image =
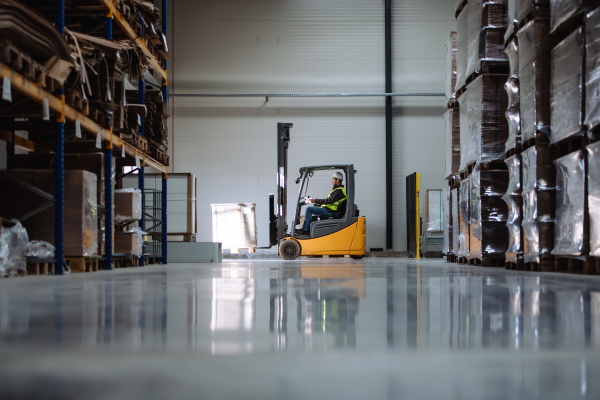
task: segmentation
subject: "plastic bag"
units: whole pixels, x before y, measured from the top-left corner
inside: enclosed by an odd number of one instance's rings
[[[13,276],[19,274],[20,271],[25,271],[26,269],[25,253],[27,248],[28,240],[28,235],[26,229],[17,221],[10,221],[10,224],[14,224],[14,226],[3,226],[0,232],[0,275],[5,276]]]
[[[55,252],[55,247],[50,244],[50,243],[43,241],[34,240],[29,242],[26,248],[25,255],[29,257],[48,258],[54,258]]]

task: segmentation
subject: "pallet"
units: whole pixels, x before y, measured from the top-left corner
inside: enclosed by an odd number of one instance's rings
[[[543,255],[545,256],[540,256],[540,262],[529,262],[525,263],[525,271],[536,272],[555,272],[555,260],[553,256],[547,255]]]
[[[521,271],[525,270],[525,265],[522,259],[516,261],[516,263],[507,261],[505,263],[505,268],[508,270],[516,270]]]
[[[59,82],[50,77],[46,68],[32,59],[31,57],[21,51],[8,40],[0,40],[0,63],[7,65],[8,67],[22,75],[26,79],[49,92],[52,92],[56,89],[62,87]]]
[[[246,248],[243,247],[239,248],[231,248],[230,250],[231,254],[235,254],[240,253],[240,250],[243,249],[247,249],[249,254],[254,254],[255,252],[255,248]],[[224,253],[224,248],[223,251]]]
[[[556,152],[556,158],[559,158],[580,150],[583,150],[589,143],[590,145],[590,140],[585,131],[583,131],[575,135],[571,136],[561,140],[561,141],[552,144]]]
[[[140,257],[134,256],[116,256],[118,257],[113,257],[113,266],[115,269],[120,268],[137,267],[141,266],[139,264]]]
[[[478,69],[466,78],[465,83],[465,87],[475,80],[480,76],[485,75],[509,75],[510,71],[510,66],[508,61],[480,61],[480,65]]]
[[[464,9],[466,6],[468,2],[468,0],[465,0],[456,8],[455,13],[455,18],[457,19],[460,14]]]
[[[446,258],[447,262],[450,263],[458,263],[459,259],[458,256],[452,253],[447,253]]]
[[[70,89],[65,89],[65,103],[77,111],[86,116],[88,116],[90,111],[89,101],[86,99],[79,93],[74,90]]]
[[[560,25],[552,34],[557,38],[558,42],[561,42],[578,29],[584,25],[585,17],[587,13],[578,13],[565,22]]]
[[[35,262],[35,260],[28,258],[26,266],[27,271],[27,275],[46,275],[55,273],[55,266],[54,262]]]
[[[95,272],[99,270],[98,265],[99,257],[65,257],[65,261],[72,273],[76,273]]]
[[[593,275],[600,274],[600,257],[585,256],[583,257],[555,257],[554,272],[576,273],[577,274]]]
[[[151,256],[145,256],[145,265],[150,265],[161,264],[162,262],[163,257],[161,256],[149,255]]]
[[[518,145],[514,148],[509,150],[505,153],[505,158],[507,159],[513,156],[521,154],[521,147],[522,146]]]
[[[460,176],[453,176],[449,178],[448,179],[448,186],[453,188],[457,188],[460,187],[460,183],[461,181]]]
[[[151,143],[150,142],[149,148],[149,152],[151,157],[153,158],[157,161],[166,166],[169,166],[169,157],[167,154],[167,152],[160,149],[155,146]]]
[[[523,27],[533,20],[546,20],[550,19],[550,11],[549,7],[539,6],[532,11],[522,20],[517,23],[517,29],[514,31],[516,32],[520,31]]]
[[[183,242],[196,242],[196,233],[187,233],[183,232],[185,233],[167,233],[167,236],[183,236]],[[160,241],[162,237],[162,234],[157,234],[159,238]]]
[[[469,260],[469,265],[487,267],[501,267],[505,266],[505,258],[504,254],[500,255],[484,255],[482,260],[477,258]]]
[[[457,262],[458,264],[463,265],[469,265],[469,259],[463,256],[464,257],[458,257]]]
[[[147,139],[136,133],[134,129],[120,129],[118,132],[118,136],[124,141],[129,144],[130,144],[137,149],[143,152],[148,152],[148,143]]]
[[[458,102],[457,98],[452,98],[450,99],[449,99],[446,105],[447,109],[458,110],[460,109],[460,105]]]
[[[538,132],[535,137],[530,139],[526,141],[521,144],[521,152],[522,152],[534,146],[539,145],[546,145],[550,144],[550,140],[548,136],[544,133],[540,132]]]
[[[465,179],[470,176],[473,172],[477,164],[480,171],[504,170],[508,170],[508,167],[504,161],[505,160],[494,160],[487,162],[481,162],[473,161],[468,164],[466,169],[460,172],[461,181]]]

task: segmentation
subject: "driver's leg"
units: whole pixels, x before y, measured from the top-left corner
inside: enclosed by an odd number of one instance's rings
[[[310,226],[312,219],[312,215],[319,216],[331,216],[332,214],[328,209],[320,207],[310,206],[306,208],[305,219],[305,220],[303,228],[304,231],[309,232],[310,232]]]

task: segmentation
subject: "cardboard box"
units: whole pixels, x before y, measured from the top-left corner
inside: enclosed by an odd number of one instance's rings
[[[138,221],[142,219],[141,201],[141,191],[137,189],[122,189],[120,190],[116,190],[114,194],[114,213],[116,222],[123,222]]]
[[[64,207],[65,211],[64,230],[65,256],[89,256],[97,254],[98,249],[97,230],[97,203],[96,194],[97,182],[96,175],[87,171],[64,171]],[[19,218],[38,207],[48,203],[47,199],[35,194],[26,188],[11,180],[4,175],[0,175],[0,215],[9,218]],[[46,241],[54,245],[54,207],[50,206],[43,211],[23,221],[23,225],[27,230],[30,240],[41,240]],[[10,175],[43,191],[50,195],[54,196],[54,170],[7,170]]]
[[[139,231],[135,231],[133,232],[116,232],[114,236],[114,249],[113,253],[116,254],[132,255],[141,256],[142,254],[143,234]]]

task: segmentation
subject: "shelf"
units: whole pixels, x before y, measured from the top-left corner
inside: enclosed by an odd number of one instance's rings
[[[163,68],[155,57],[150,52],[146,46],[144,39],[140,38],[130,25],[116,8],[113,4],[112,0],[98,0],[105,8],[110,15],[111,12],[114,18],[121,28],[129,38],[140,46],[143,50],[152,67],[161,78],[164,86],[167,82],[167,73]]]
[[[59,98],[50,94],[39,86],[25,78],[5,65],[0,63],[0,78],[6,77],[10,80],[12,88],[41,103],[47,98],[49,108],[58,113],[62,113],[65,118],[74,122],[78,120],[82,128],[94,134],[100,134],[104,141],[112,143],[113,148],[124,148],[127,155],[134,157],[138,156],[143,165],[151,167],[163,173],[167,174],[167,168],[141,151],[128,144],[118,137],[114,135],[108,130],[100,126],[89,118],[85,116],[66,104]]]

